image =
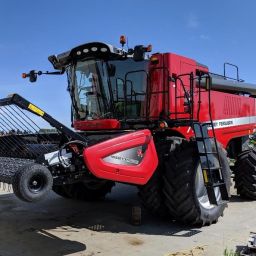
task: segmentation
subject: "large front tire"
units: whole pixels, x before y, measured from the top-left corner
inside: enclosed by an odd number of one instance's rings
[[[155,145],[158,157],[158,166],[154,173],[150,179],[145,185],[139,186],[139,196],[141,200],[144,207],[153,215],[159,217],[164,218],[168,216],[168,210],[164,202],[164,195],[162,190],[163,186],[163,175],[165,167],[165,163],[164,162],[166,157],[177,145],[181,143],[182,139],[177,137],[170,137],[161,139],[155,143]]]
[[[234,170],[235,178],[235,186],[237,189],[237,193],[242,197],[254,200],[256,200],[256,149],[251,149],[243,152],[239,155],[235,164]]]
[[[223,215],[226,204],[216,206],[209,203],[209,199],[203,181],[201,166],[199,162],[199,157],[197,151],[196,143],[191,141],[183,141],[176,149],[175,151],[171,152],[166,164],[166,171],[164,175],[164,186],[163,190],[165,195],[165,203],[171,216],[176,220],[183,223],[203,226],[204,225],[209,225],[217,221],[219,217]],[[220,160],[223,172],[224,179],[226,183],[228,192],[230,189],[230,170],[225,151],[219,147]],[[216,193],[218,198],[221,194]]]

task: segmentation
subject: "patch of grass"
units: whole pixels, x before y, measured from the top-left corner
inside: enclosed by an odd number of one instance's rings
[[[227,256],[240,256],[240,253],[239,252],[235,252],[231,249],[232,250],[228,250],[227,247],[224,251],[224,254],[222,255]]]

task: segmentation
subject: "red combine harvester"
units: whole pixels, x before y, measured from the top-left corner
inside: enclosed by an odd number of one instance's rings
[[[215,223],[222,214],[228,202],[231,180],[231,173],[228,158],[236,159],[234,170],[236,190],[241,196],[256,200],[256,152],[248,147],[249,135],[254,133],[256,126],[255,102],[256,86],[245,82],[239,79],[237,66],[237,78],[233,79],[226,76],[227,62],[224,66],[224,75],[219,75],[209,72],[208,67],[188,58],[170,53],[157,53],[145,57],[151,50],[151,46],[136,45],[133,49],[124,50],[125,38],[120,38],[121,48],[98,42],[86,43],[61,54],[49,56],[49,60],[57,71],[52,72],[32,71],[22,76],[35,83],[39,74],[67,74],[69,91],[72,104],[72,129],[67,127],[33,104],[16,94],[0,100],[0,181],[11,184],[15,193],[20,199],[30,202],[39,200],[51,189],[63,197],[92,201],[102,198],[110,192],[116,181],[138,186],[140,196],[145,207],[154,214],[185,223],[202,225]],[[38,126],[44,120],[56,130],[45,134]],[[35,121],[36,116],[40,122]]]

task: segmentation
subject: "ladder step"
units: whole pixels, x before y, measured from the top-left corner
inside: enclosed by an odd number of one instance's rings
[[[203,170],[207,170],[214,171],[214,170],[218,171],[223,168],[219,166],[220,167],[207,167],[203,168]]]
[[[217,187],[226,186],[225,183],[221,182],[223,183],[216,183],[209,185],[214,188]]]
[[[214,137],[203,137],[199,136],[201,137],[195,137],[196,141],[202,141],[210,139],[214,139]]]
[[[205,152],[203,153],[199,152],[200,157],[201,156],[205,156],[209,154],[218,154],[218,152]]]

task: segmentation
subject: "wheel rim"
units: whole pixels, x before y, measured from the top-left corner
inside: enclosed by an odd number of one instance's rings
[[[42,176],[38,175],[34,175],[36,176],[32,176],[29,181],[29,185],[28,187],[31,192],[35,193],[39,193],[43,188],[45,184],[45,180]]]
[[[201,207],[205,208],[206,209],[211,209],[215,207],[215,205],[210,204],[210,203],[206,188],[204,184],[204,181],[202,171],[201,164],[198,164],[195,180],[195,188],[198,201]],[[219,188],[215,187],[217,188],[214,188],[215,194],[217,201],[218,202],[221,198],[221,196]]]

